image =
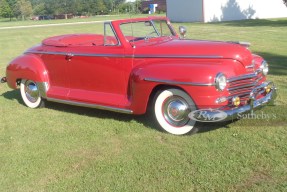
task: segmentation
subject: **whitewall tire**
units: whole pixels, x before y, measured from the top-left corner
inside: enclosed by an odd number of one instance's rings
[[[189,112],[196,110],[195,104],[189,95],[183,91],[179,89],[168,89],[159,91],[156,95],[153,102],[152,111],[154,118],[157,123],[159,128],[164,131],[176,135],[182,135],[194,132],[195,128],[194,129],[195,121],[190,119],[188,116]]]
[[[21,81],[20,90],[22,99],[26,106],[30,107],[31,108],[37,108],[44,107],[44,102],[42,98],[41,97],[39,89],[37,85],[34,81],[30,80],[22,79]]]

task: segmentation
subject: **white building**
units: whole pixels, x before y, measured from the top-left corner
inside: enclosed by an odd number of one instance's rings
[[[259,19],[276,18],[287,17],[287,7],[284,5],[282,0],[167,0],[167,15],[171,21],[178,22],[203,22],[226,21],[232,20],[253,19]]]

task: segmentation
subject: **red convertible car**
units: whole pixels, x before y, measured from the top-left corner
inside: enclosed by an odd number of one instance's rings
[[[27,50],[20,56],[16,58],[7,66],[6,77],[1,78],[2,83],[7,82],[10,88],[15,89],[20,88],[21,95],[24,102],[30,108],[42,107],[46,101],[96,108],[131,114],[142,114],[149,113],[160,129],[172,134],[180,135],[193,132],[196,121],[225,121],[238,118],[239,114],[247,113],[272,101],[276,96],[276,89],[273,83],[266,80],[268,70],[268,64],[262,57],[252,54],[245,43],[193,40],[184,38],[185,28],[180,26],[180,37],[176,32],[167,18],[163,17],[149,17],[105,22],[103,34],[72,34],[53,37],[43,40],[41,44]]]

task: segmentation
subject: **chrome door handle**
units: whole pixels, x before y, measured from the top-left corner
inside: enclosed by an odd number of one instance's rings
[[[71,59],[72,59],[74,55],[72,53],[68,53],[65,58],[67,61],[71,61]]]

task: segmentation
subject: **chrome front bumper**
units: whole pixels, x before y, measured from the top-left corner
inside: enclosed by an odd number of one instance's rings
[[[268,104],[273,104],[273,103],[277,96],[277,89],[274,84],[273,82],[266,82],[261,85],[260,86],[255,88],[250,94],[249,99],[250,97],[250,104],[239,107],[226,110],[217,109],[213,110],[209,109],[203,110],[205,109],[197,110],[201,112],[199,113],[194,117],[197,121],[206,122],[210,122],[227,121],[239,119],[240,115],[252,112],[253,111],[261,108],[267,105]],[[271,86],[271,88],[270,92],[263,97],[257,100],[255,100],[257,94],[261,94],[263,93],[257,90],[259,90],[267,86]]]

